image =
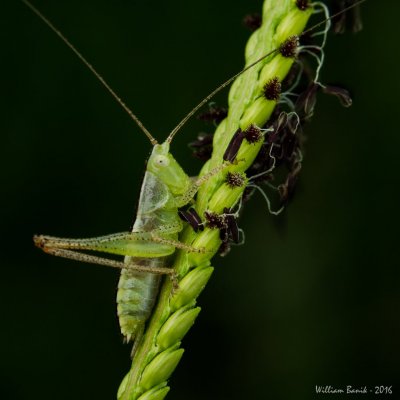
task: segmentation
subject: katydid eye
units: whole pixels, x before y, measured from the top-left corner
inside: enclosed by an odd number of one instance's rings
[[[155,164],[160,167],[165,167],[169,165],[169,160],[166,156],[160,155],[155,158]]]

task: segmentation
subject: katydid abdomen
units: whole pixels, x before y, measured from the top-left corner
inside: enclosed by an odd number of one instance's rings
[[[143,272],[130,268],[122,269],[118,286],[117,301],[117,310],[121,332],[127,342],[134,339],[139,330],[143,327],[150,315],[157,297],[160,279],[160,275]],[[141,259],[139,265],[147,264],[156,261],[160,259]],[[135,261],[131,259],[129,263],[132,266],[140,260]]]
[[[138,271],[138,267],[151,269],[168,268],[167,257],[132,257],[126,256],[124,262],[128,266],[122,270],[118,286],[117,301],[117,310],[121,332],[127,342],[134,339],[140,333],[150,315],[155,303],[158,294],[160,279],[160,275],[148,272]],[[177,216],[177,209],[173,206],[173,211],[165,207],[171,197],[167,186],[161,181],[152,172],[146,171],[142,184],[137,213],[132,232],[152,232],[167,233],[170,239],[177,237],[176,231],[181,229],[181,223]],[[160,243],[148,243],[148,246],[160,247]],[[174,227],[174,233],[167,232],[170,226]],[[171,252],[176,250],[171,246]]]

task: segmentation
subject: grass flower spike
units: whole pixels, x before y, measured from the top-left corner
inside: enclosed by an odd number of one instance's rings
[[[212,155],[201,170],[200,178],[224,163],[224,159],[231,162],[200,186],[193,208],[200,217],[205,220],[204,229],[195,231],[190,225],[180,234],[180,240],[187,245],[208,250],[203,253],[188,253],[184,251],[177,251],[173,267],[178,277],[179,288],[174,292],[171,281],[166,280],[162,288],[158,302],[132,362],[132,367],[124,379],[119,391],[119,400],[127,400],[162,399],[167,393],[167,375],[171,373],[182,355],[178,350],[183,337],[194,322],[201,309],[196,306],[197,298],[205,286],[213,271],[210,260],[218,251],[223,243],[220,227],[211,224],[206,220],[215,215],[224,215],[224,211],[237,208],[249,181],[245,172],[252,166],[271,131],[265,126],[273,115],[281,99],[282,84],[296,59],[299,38],[314,10],[313,6],[303,3],[299,7],[298,2],[290,0],[278,1],[268,0],[264,2],[262,24],[251,36],[246,47],[246,65],[252,64],[261,57],[276,48],[281,49],[238,77],[233,84],[229,93],[229,108],[227,117],[219,124],[213,136],[213,148]],[[154,386],[149,388],[149,382],[153,382]]]

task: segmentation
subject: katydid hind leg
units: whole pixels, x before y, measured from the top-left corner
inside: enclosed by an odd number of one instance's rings
[[[166,267],[154,267],[152,266],[132,264],[121,261],[96,256],[84,253],[78,251],[54,248],[46,248],[42,250],[51,255],[74,260],[87,263],[106,266],[119,269],[132,269],[137,271],[162,275],[170,275],[173,280],[174,273],[173,269]]]
[[[159,243],[170,245],[178,249],[180,249],[190,253],[205,253],[207,252],[205,248],[201,247],[201,248],[194,247],[186,244],[182,242],[155,234],[153,234],[153,240]]]
[[[173,254],[175,248],[168,244],[154,241],[151,232],[123,232],[120,233],[90,238],[84,239],[77,239],[61,238],[41,235],[35,236],[33,239],[36,246],[47,252],[51,249],[82,250],[92,251],[125,256],[154,258],[167,256]]]
[[[204,250],[186,245],[169,236],[181,230],[181,224],[178,225],[162,225],[150,232],[125,232],[90,238],[80,239],[75,239],[63,238],[41,235],[35,235],[33,239],[36,246],[48,253],[55,255],[62,254],[54,250],[68,250],[75,254],[71,255],[70,252],[66,252],[61,256],[78,260],[85,261],[84,256],[77,251],[81,250],[96,251],[111,254],[136,257],[145,257],[154,258],[167,256],[172,254],[176,248],[185,250],[189,252],[204,252]],[[95,261],[86,261],[95,263]],[[83,258],[79,258],[81,254]]]

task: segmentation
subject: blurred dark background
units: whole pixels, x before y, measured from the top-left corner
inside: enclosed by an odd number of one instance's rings
[[[367,1],[361,9],[365,28],[360,34],[330,35],[322,77],[325,83],[340,83],[352,91],[355,105],[345,110],[334,97],[320,95],[314,119],[306,128],[308,139],[300,188],[283,219],[269,216],[264,201],[255,195],[240,221],[246,233],[246,245],[235,249],[225,258],[215,258],[215,274],[198,301],[203,310],[184,342],[185,354],[170,383],[170,399],[309,399],[315,397],[315,385],[354,386],[396,385],[398,378],[399,342],[399,291],[398,256],[399,202],[398,61],[396,28],[400,3]],[[112,399],[129,365],[129,347],[122,345],[115,310],[117,271],[46,256],[32,245],[32,234],[41,233],[70,237],[93,236],[129,229],[150,144],[103,88],[51,31],[18,1],[4,3],[0,19],[1,41],[1,204],[0,399]],[[250,33],[240,23],[245,14],[260,11],[262,0],[241,2],[205,0],[200,2],[166,1],[36,1],[37,5],[78,48],[92,62],[159,140],[206,94],[242,67],[244,46]],[[173,143],[173,153],[192,175],[202,164],[191,157],[187,145],[205,125],[193,119]],[[215,100],[224,106],[227,90]]]

